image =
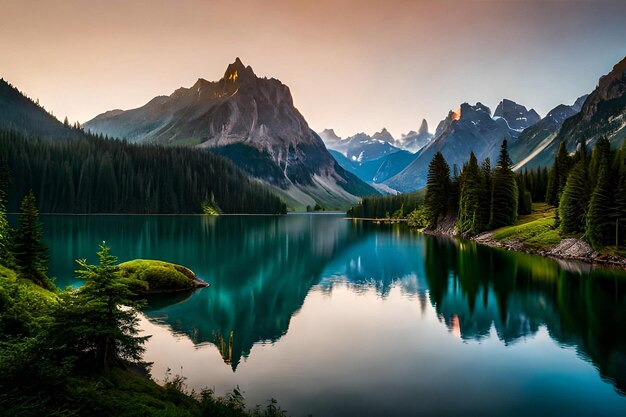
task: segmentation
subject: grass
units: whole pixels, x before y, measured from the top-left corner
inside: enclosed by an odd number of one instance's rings
[[[141,293],[151,293],[191,289],[195,287],[193,272],[182,266],[162,261],[138,259],[123,263],[118,266],[119,273],[127,284],[134,292]]]
[[[533,203],[532,214],[520,216],[518,220],[514,225],[500,228],[493,231],[493,239],[500,241],[516,241],[535,248],[546,249],[556,245],[562,240],[558,230],[554,227],[554,223],[556,212],[556,208],[544,203]]]

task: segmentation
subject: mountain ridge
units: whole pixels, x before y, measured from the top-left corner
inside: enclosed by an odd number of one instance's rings
[[[245,66],[238,57],[233,63],[229,64],[222,78],[216,82],[199,78],[191,88],[181,87],[168,96],[156,97],[141,107],[107,116],[99,115],[85,124],[86,128],[96,132],[143,142],[182,146],[192,146],[225,155],[251,175],[271,185],[297,210],[319,203],[330,208],[343,208],[357,201],[360,196],[379,194],[376,190],[342,168],[328,152],[320,137],[310,129],[307,122],[294,105],[290,89],[275,78],[258,78],[250,66]]]

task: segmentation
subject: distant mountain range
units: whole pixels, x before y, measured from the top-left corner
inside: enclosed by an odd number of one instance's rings
[[[513,141],[518,138],[522,131],[535,123],[540,119],[536,112],[509,100],[504,100],[497,106],[497,111],[492,118],[491,110],[480,102],[473,105],[464,102],[457,111],[450,111],[447,117],[439,123],[433,139],[415,155],[412,161],[398,173],[385,181],[386,186],[401,192],[410,192],[424,187],[429,164],[436,152],[441,152],[444,156],[452,169],[456,166],[459,171],[472,150],[479,160],[489,157],[494,161],[497,157],[502,139],[507,138]]]
[[[490,158],[495,166],[502,139],[508,138],[510,154],[517,170],[550,165],[561,141],[572,153],[582,139],[591,147],[600,136],[607,136],[614,147],[621,146],[626,136],[626,57],[601,79],[594,91],[577,99],[572,105],[560,104],[542,118],[535,110],[508,99],[501,100],[493,113],[482,103],[463,103],[438,124],[434,134],[430,133],[427,122],[422,120],[419,129],[395,138],[386,128],[372,135],[361,133],[342,139],[331,128],[316,134],[295,107],[289,88],[276,79],[260,78],[237,58],[218,81],[210,82],[200,78],[191,88],[180,88],[168,96],[158,96],[139,108],[131,110],[110,110],[85,123],[85,130],[134,142],[193,147],[227,157],[251,176],[270,186],[294,210],[318,204],[326,208],[342,209],[364,196],[390,192],[410,192],[424,187],[429,163],[436,152],[442,152],[451,167],[460,170],[472,150],[479,160]],[[0,127],[47,139],[70,139],[82,135],[81,130],[58,121],[42,107],[26,97],[4,80],[0,80]]]
[[[334,129],[327,129],[319,133],[320,136],[333,156],[343,168],[353,173],[364,181],[370,183],[383,192],[395,192],[382,183],[406,167],[413,159],[413,152],[420,149],[431,141],[433,135],[428,130],[427,121],[423,120],[418,132],[412,131],[398,139],[394,138],[386,128],[370,136],[364,133],[360,133],[344,139],[335,134]]]
[[[329,153],[318,135],[310,129],[305,119],[294,106],[289,88],[278,80],[257,77],[250,66],[245,66],[238,57],[226,70],[221,80],[214,82],[199,79],[191,88],[180,88],[170,95],[156,97],[142,107],[128,111],[114,110],[101,114],[85,124],[85,128],[92,132],[122,138],[135,142],[197,147],[226,156],[252,176],[269,184],[285,199],[291,208],[300,209],[318,204],[330,209],[342,209],[355,202],[362,196],[379,194],[376,190],[341,167]]]

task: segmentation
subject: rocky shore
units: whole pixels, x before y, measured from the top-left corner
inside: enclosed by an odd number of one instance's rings
[[[496,248],[553,258],[559,260],[574,260],[593,264],[613,266],[626,269],[626,258],[619,256],[611,255],[594,250],[588,243],[580,239],[572,238],[561,239],[560,243],[552,247],[543,249],[527,245],[522,241],[513,239],[501,240],[496,240],[491,231],[472,236],[460,235],[456,232],[455,228],[456,220],[446,218],[434,229],[423,229],[424,233],[435,236],[441,236],[458,237],[476,242],[476,243]]]

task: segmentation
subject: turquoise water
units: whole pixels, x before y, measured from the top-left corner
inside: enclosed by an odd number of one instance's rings
[[[192,269],[212,286],[192,293],[151,299],[140,325],[152,337],[147,345],[146,359],[153,362],[152,375],[162,381],[168,368],[186,377],[188,388],[214,387],[220,395],[239,385],[251,406],[273,397],[294,416],[511,415],[626,415],[626,274],[621,271],[602,269],[487,248],[455,240],[434,238],[406,230],[401,226],[378,226],[344,219],[340,214],[296,214],[281,217],[225,216],[219,218],[195,216],[42,216],[46,240],[52,249],[50,272],[61,286],[74,285],[72,259],[83,258],[94,261],[98,243],[104,239],[121,261],[137,258],[152,258],[180,263]]]

